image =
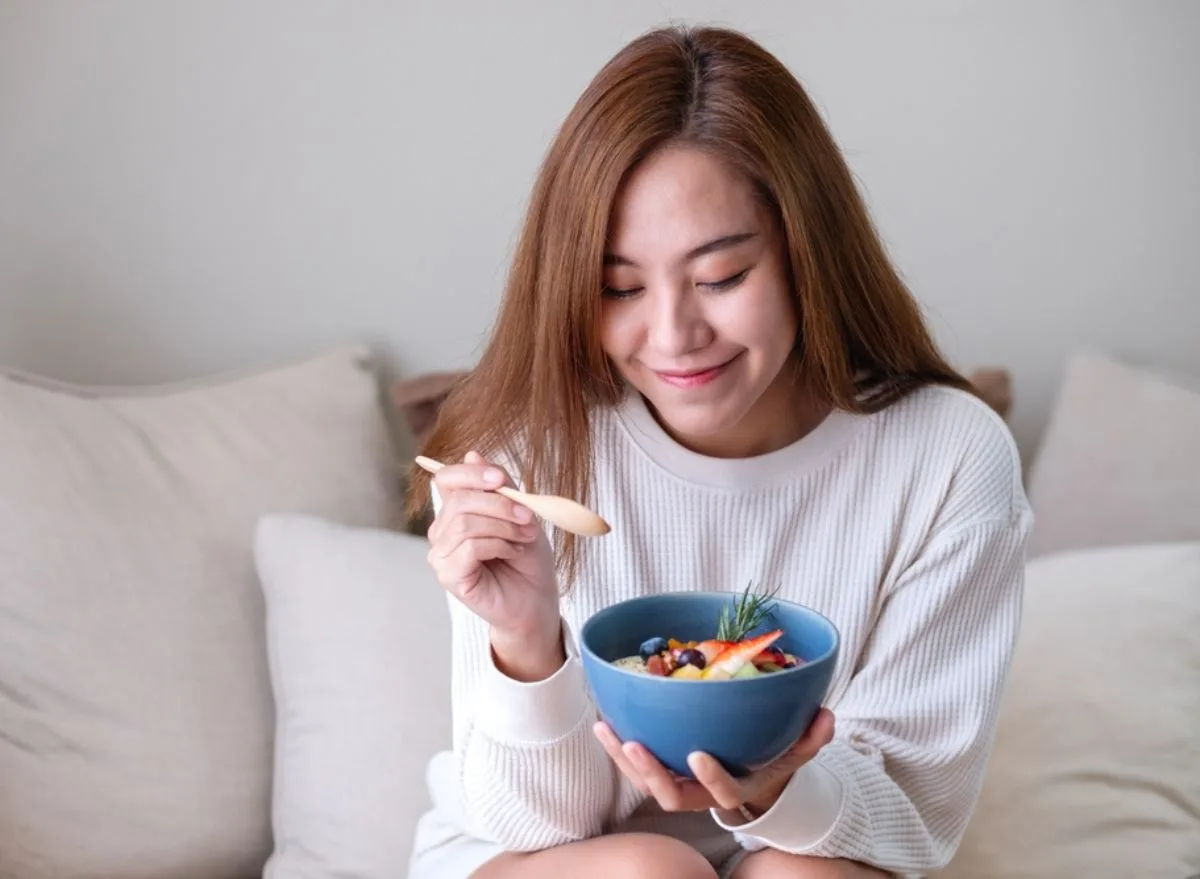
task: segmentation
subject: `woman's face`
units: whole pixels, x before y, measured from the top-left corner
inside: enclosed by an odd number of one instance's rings
[[[748,180],[718,159],[696,149],[670,147],[653,154],[633,170],[619,192],[610,221],[605,263],[601,334],[603,347],[617,370],[647,401],[664,428],[681,443],[699,453],[720,457],[748,456],[774,450],[795,439],[796,392],[788,364],[798,330],[778,229]]]

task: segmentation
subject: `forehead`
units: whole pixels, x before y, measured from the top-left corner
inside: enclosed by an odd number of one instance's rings
[[[618,191],[609,224],[609,246],[612,251],[635,260],[639,257],[670,258],[715,238],[746,232],[761,231],[764,210],[749,179],[718,157],[695,148],[668,147],[653,154],[633,169]]]

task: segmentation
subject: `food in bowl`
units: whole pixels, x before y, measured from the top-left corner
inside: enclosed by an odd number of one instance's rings
[[[743,594],[740,590],[717,592],[662,592],[626,599],[595,612],[580,629],[579,646],[587,682],[599,715],[621,742],[638,742],[680,778],[692,778],[687,755],[699,751],[711,755],[734,776],[742,776],[778,757],[805,732],[826,696],[839,657],[838,628],[818,611],[770,594]],[[619,664],[622,659],[642,660],[640,647],[657,636],[682,645],[714,640],[744,641],[782,631],[769,648],[797,658],[797,665],[765,673],[760,665],[736,678],[717,675],[688,681],[685,677],[635,672]],[[765,664],[767,649],[756,655]]]
[[[781,628],[757,637],[734,642],[714,639],[698,642],[693,640],[684,642],[655,636],[643,643],[639,654],[614,660],[614,664],[632,672],[667,677],[680,680],[722,680],[753,677],[799,666],[803,661],[772,646],[784,633]]]
[[[785,633],[783,629],[777,629],[752,637],[748,634],[762,623],[770,609],[770,600],[777,590],[764,594],[752,594],[750,584],[738,599],[731,613],[724,607],[714,638],[702,640],[680,640],[673,637],[653,636],[641,643],[638,654],[617,658],[612,664],[631,672],[688,681],[711,681],[753,677],[797,667],[803,663],[798,657],[773,646]]]

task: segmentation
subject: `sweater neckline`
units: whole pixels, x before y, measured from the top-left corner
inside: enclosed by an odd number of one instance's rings
[[[665,431],[653,415],[642,395],[629,387],[623,399],[617,406],[616,414],[628,437],[656,465],[684,481],[717,488],[744,489],[799,478],[816,470],[846,446],[866,421],[865,416],[835,408],[814,428],[798,440],[778,450],[749,458],[722,458],[703,455],[681,445]]]

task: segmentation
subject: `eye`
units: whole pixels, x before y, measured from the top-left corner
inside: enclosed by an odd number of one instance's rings
[[[750,272],[748,268],[719,281],[703,283],[697,285],[717,292],[727,291],[734,288],[740,284]]]
[[[616,299],[625,299],[630,298],[641,292],[643,288],[639,287],[624,289],[615,288],[605,285],[602,289],[602,295],[607,298]]]

